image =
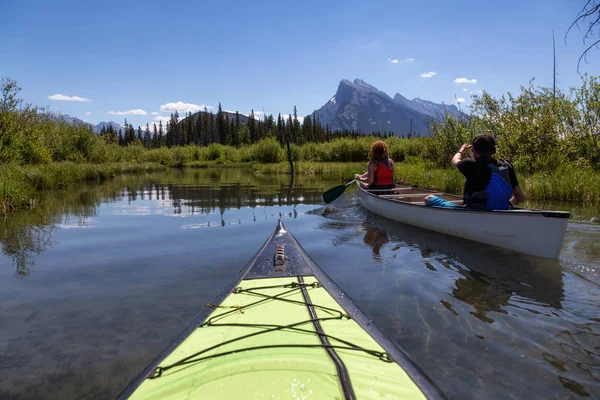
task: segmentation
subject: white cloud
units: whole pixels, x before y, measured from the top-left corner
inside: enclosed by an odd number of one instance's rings
[[[146,114],[148,113],[141,109],[131,109],[133,110],[125,111],[109,111],[108,114],[113,115],[148,115]]]
[[[88,115],[92,115],[92,112],[87,112],[84,114]]]
[[[468,90],[465,88],[463,88],[462,91],[465,92]]]
[[[158,115],[161,113],[156,112],[152,112],[151,115]]]
[[[474,84],[478,81],[476,79],[458,78],[457,77],[454,81],[454,83],[459,84]]]
[[[173,102],[165,104],[160,106],[160,110],[163,112],[176,112],[174,111],[181,112],[195,112],[204,110],[204,108],[210,109],[214,108],[211,106],[203,105],[199,105],[188,103],[184,103],[180,101],[178,102]]]
[[[159,116],[161,115],[154,117],[153,120],[157,122],[161,121],[166,122],[170,120],[170,117],[168,116]]]
[[[91,100],[90,99],[76,96],[68,96],[60,94],[54,94],[47,97],[51,100],[62,101],[85,102],[91,102]]]
[[[472,91],[471,94],[475,94],[482,95],[483,93],[483,91],[481,90],[475,90],[477,91]]]
[[[428,72],[420,74],[420,77],[423,78],[430,78],[436,75],[436,72],[431,71],[429,72]]]
[[[463,98],[457,98],[456,101],[458,103],[462,103],[466,100]]]
[[[411,57],[407,57],[403,59],[399,59],[395,57],[391,57],[387,59],[389,60],[388,61],[393,64],[404,63],[411,63],[415,61],[415,59]]]

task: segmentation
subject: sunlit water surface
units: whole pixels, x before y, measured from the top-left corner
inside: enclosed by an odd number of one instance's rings
[[[62,398],[112,398],[152,360],[218,292],[234,283],[242,267],[268,237],[280,217],[309,254],[392,340],[402,347],[451,399],[571,399],[600,396],[600,225],[581,222],[598,216],[598,209],[571,206],[575,215],[585,215],[570,222],[560,260],[549,260],[526,256],[394,223],[365,211],[352,189],[328,208],[320,204],[322,191],[338,183],[316,178],[297,178],[291,188],[288,176],[261,177],[246,169],[190,170],[121,178],[103,185],[91,185],[67,193],[49,194],[42,209],[12,215],[1,222],[0,289],[0,398],[19,399]]]

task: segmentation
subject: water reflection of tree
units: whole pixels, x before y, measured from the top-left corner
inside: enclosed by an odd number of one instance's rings
[[[83,226],[89,218],[96,216],[96,208],[103,201],[115,201],[122,197],[121,192],[124,182],[120,179],[100,185],[84,185],[76,190],[47,192],[40,207],[35,209],[16,212],[5,216],[0,225],[0,242],[3,253],[12,259],[13,264],[16,269],[15,277],[24,278],[30,275],[32,269],[35,265],[36,256],[46,251],[55,244],[52,238],[53,231],[57,228],[57,224],[70,222],[72,218],[76,218],[77,226]]]
[[[140,175],[118,176],[113,180],[99,184],[84,184],[78,188],[67,191],[47,192],[40,207],[33,210],[18,212],[7,216],[0,224],[0,243],[3,253],[11,258],[16,269],[16,276],[22,278],[28,276],[35,265],[35,257],[53,246],[52,234],[59,223],[67,223],[74,217],[78,226],[85,225],[88,219],[95,216],[97,207],[103,202],[112,202],[125,200],[131,203],[143,199],[154,200],[174,200],[174,211],[180,214],[189,210],[192,213],[212,213],[218,208],[222,218],[225,210],[232,208],[251,207],[274,205],[292,205],[302,203],[320,203],[323,190],[327,184],[313,177],[297,177],[295,187],[290,186],[289,176],[284,175],[266,176],[255,176],[253,169],[229,168],[220,169],[172,171]],[[295,209],[289,216],[296,216]],[[226,223],[221,217],[221,226]]]

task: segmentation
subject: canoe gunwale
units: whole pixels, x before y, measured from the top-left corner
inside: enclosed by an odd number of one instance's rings
[[[240,272],[233,286],[223,291],[213,299],[212,303],[219,304],[241,284],[245,279],[288,278],[314,277],[347,314],[389,354],[420,390],[427,399],[447,399],[435,384],[408,355],[405,351],[386,337],[383,333],[351,300],[308,255],[296,239],[285,227],[280,219],[277,227],[261,247]],[[303,273],[296,275],[277,273],[271,276],[260,275],[256,276],[249,276],[253,269],[258,269],[260,263],[259,260],[267,248],[282,236],[298,253],[303,262],[312,271],[312,275]],[[185,329],[180,336],[148,364],[139,375],[126,386],[117,398],[126,399],[137,389],[148,376],[152,376],[157,366],[199,327],[214,310],[207,308],[203,308]]]
[[[459,212],[473,214],[483,214],[488,215],[491,213],[497,214],[516,215],[522,216],[527,215],[540,216],[548,218],[570,218],[570,212],[566,211],[557,211],[533,209],[515,208],[511,210],[502,210],[486,211],[473,209],[461,208],[431,207],[439,210],[443,210],[449,212]],[[400,189],[410,189],[422,191],[422,195],[437,195],[441,194],[454,197],[458,199],[463,199],[459,196],[442,192],[412,187],[399,187],[395,189],[375,190],[372,191],[362,188],[357,181],[357,186],[358,190],[369,196],[394,203],[400,203],[411,206],[425,208],[424,204],[417,204],[414,202],[404,201],[393,198],[384,197],[376,195],[374,192],[382,191],[387,192]],[[400,194],[397,197],[402,198]],[[414,198],[419,196],[410,196]]]
[[[368,210],[387,219],[428,230],[525,254],[546,258],[558,258],[563,245],[568,223],[570,212],[522,209],[487,211],[462,208],[428,207],[421,203],[394,200],[387,198],[382,198],[358,186],[357,192],[360,203]],[[428,194],[428,190],[422,190],[423,195]]]

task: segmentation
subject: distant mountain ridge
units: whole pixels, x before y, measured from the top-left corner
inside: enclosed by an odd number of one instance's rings
[[[111,126],[117,134],[120,130],[124,133],[125,128],[119,124],[113,121],[105,122],[101,122],[95,125],[84,121],[76,117],[71,116],[67,114],[53,113],[51,116],[57,120],[62,121],[69,124],[76,125],[87,125],[92,129],[94,133],[98,134],[102,131],[102,127],[107,128]]]
[[[410,100],[397,93],[393,98],[371,85],[360,79],[356,79],[352,82],[345,79],[340,82],[335,95],[324,105],[309,116],[315,117],[323,126],[327,125],[333,130],[352,130],[367,134],[377,131],[382,132],[392,132],[397,135],[404,135],[413,134],[428,135],[430,121],[443,119],[446,111],[457,117],[461,115],[460,110],[454,105],[445,105],[417,98]]]

